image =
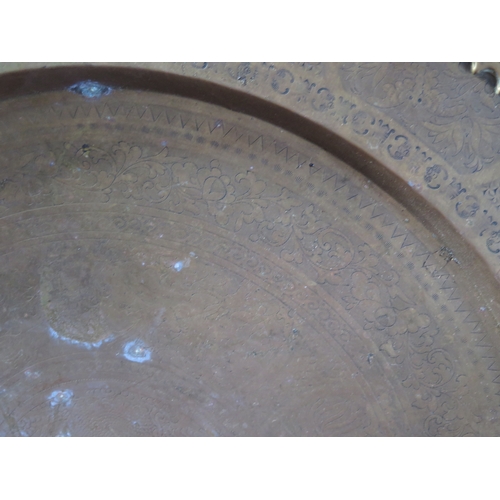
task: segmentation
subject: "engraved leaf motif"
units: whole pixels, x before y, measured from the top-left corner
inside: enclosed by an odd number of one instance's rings
[[[428,136],[434,139],[433,143],[438,144],[443,142],[448,143],[452,142],[453,137],[452,136],[453,132],[453,128],[448,125],[450,124],[442,125],[431,122],[426,123],[426,127],[429,131]]]
[[[426,379],[421,382],[428,387],[435,387],[442,386],[451,379],[454,373],[453,362],[449,354],[444,349],[434,349],[427,354],[426,360],[432,368],[431,370],[427,370],[426,375],[427,373]]]
[[[267,244],[278,247],[283,245],[287,242],[291,235],[293,230],[289,225],[287,225],[270,221],[264,221],[259,225],[257,233],[250,236],[251,241],[256,241],[260,240]]]
[[[243,223],[250,224],[254,222],[260,222],[264,220],[264,214],[262,208],[262,204],[258,202],[259,203],[245,203],[243,207],[241,208],[241,212],[237,219],[235,223],[235,230],[237,231],[241,229]],[[261,202],[265,200],[260,200]]]
[[[460,69],[458,64],[425,63],[399,64],[401,63],[343,65],[342,76],[345,87],[362,96],[367,103],[387,111],[391,117],[411,129],[421,139],[434,145],[436,151],[452,164],[458,173],[473,173],[483,169],[497,161],[500,114],[500,109],[495,106],[495,102],[485,90],[485,83]]]
[[[245,190],[237,198],[254,198],[260,196],[264,191],[266,187],[266,183],[261,180],[257,180],[255,173],[251,172],[237,174],[235,179],[239,186]]]
[[[127,143],[121,140],[113,149],[113,153],[116,159],[117,165],[124,166],[126,161],[130,165],[134,164],[140,159],[142,155],[142,151],[140,147],[136,146],[131,146]]]
[[[203,184],[202,195],[205,200],[209,201],[220,201],[226,196],[227,192],[226,186],[221,178],[212,176],[206,178]]]

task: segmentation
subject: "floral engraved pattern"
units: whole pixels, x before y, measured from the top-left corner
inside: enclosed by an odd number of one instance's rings
[[[335,97],[331,93],[329,89],[325,87],[319,89],[315,92],[315,96],[311,102],[312,107],[317,111],[323,112],[328,110],[332,110],[334,106]]]
[[[125,197],[156,203],[164,201],[169,195],[172,182],[171,172],[167,160],[172,161],[169,157],[167,148],[154,155],[148,155],[139,147],[120,142],[110,151],[103,150],[98,147],[84,144],[81,148],[71,144],[65,144],[62,148],[56,149],[49,153],[28,155],[22,167],[17,169],[13,175],[4,178],[0,183],[0,204],[5,205],[7,199],[12,205],[12,199],[28,205],[38,204],[50,196],[56,196],[58,190],[56,184],[61,184],[76,190],[99,194],[99,201],[105,202],[118,193]]]
[[[314,205],[308,205],[297,218],[294,213],[285,213],[273,222],[265,221],[260,224],[257,233],[251,234],[250,239],[254,241],[260,241],[276,247],[284,247],[280,254],[283,259],[290,262],[302,263],[306,259],[315,266],[331,271],[344,268],[351,262],[354,256],[353,244],[343,235],[329,226],[325,221],[320,219],[314,212]]]
[[[298,202],[284,189],[274,193],[265,193],[266,185],[262,180],[258,180],[254,172],[239,173],[235,175],[233,179],[221,172],[219,161],[213,160],[208,167],[200,167],[193,162],[175,163],[171,165],[174,181],[174,187],[169,202],[171,209],[179,213],[185,210],[194,214],[200,214],[206,212],[214,218],[217,224],[224,226],[230,225],[234,231],[238,231],[242,228],[243,224],[262,223],[265,217],[264,210],[270,209],[271,205],[289,208]]]
[[[439,165],[433,165],[427,168],[424,176],[424,180],[430,189],[439,189],[444,182],[448,179],[448,175],[446,169]]]
[[[500,253],[500,231],[492,231],[486,243],[488,248],[492,253],[496,254]]]
[[[257,74],[255,69],[251,65],[250,63],[242,63],[237,66],[235,64],[227,66],[227,71],[230,76],[244,85],[246,85],[249,81],[253,81],[256,77]]]
[[[383,271],[384,266],[365,244],[358,249],[358,256],[349,267],[336,274],[337,279],[334,285],[341,290],[349,287],[349,294],[344,293],[342,299],[345,307],[355,317],[362,317],[364,321],[363,327],[378,345],[381,352],[399,372],[404,387],[413,389],[420,395],[416,405],[422,398],[429,403],[436,404],[442,393],[457,390],[459,386],[453,360],[446,350],[440,347],[437,341],[440,331],[434,319],[421,309],[417,303],[407,296],[399,285],[399,275],[392,270]]]
[[[429,144],[462,174],[470,174],[491,166],[498,162],[498,143],[500,136],[500,110],[497,106],[498,100],[485,91],[485,83],[464,71],[456,64],[446,66],[436,63],[383,63],[343,64],[341,72],[345,88],[357,95],[373,106],[382,109],[390,116],[415,133],[419,139]]]
[[[466,219],[472,217],[474,217],[480,208],[479,204],[476,197],[472,195],[467,195],[463,202],[457,202],[455,206],[455,210],[460,217]]]
[[[85,145],[76,151],[71,146],[67,146],[69,157],[63,156],[61,164],[60,181],[74,186],[80,189],[93,190],[98,190],[107,195],[117,191],[121,192],[126,198],[142,199],[152,202],[160,202],[168,197],[171,185],[171,173],[167,165],[168,150],[166,147],[156,155],[145,155],[140,147],[120,142],[109,152],[91,146]]]
[[[412,405],[434,415],[424,424],[428,434],[466,433],[458,421],[462,416],[453,398],[467,390],[466,378],[457,373],[454,359],[441,343],[441,333],[436,321],[423,306],[405,292],[398,273],[369,245],[350,231],[345,221],[337,223],[316,205],[277,183],[268,182],[253,171],[231,168],[216,159],[196,163],[190,159],[170,155],[167,148],[151,152],[141,147],[120,142],[107,150],[94,145],[64,145],[48,153],[31,155],[1,186],[6,199],[40,204],[60,186],[64,187],[64,202],[78,201],[80,191],[93,196],[98,203],[133,201],[138,206],[143,204],[176,214],[192,215],[236,235],[280,264],[275,267],[258,259],[244,245],[210,242],[194,228],[175,234],[175,241],[185,240],[255,275],[277,288],[282,296],[294,301],[295,308],[261,305],[260,299],[246,299],[254,293],[247,283],[233,283],[230,293],[214,302],[204,303],[201,309],[230,329],[229,318],[251,334],[253,326],[263,324],[266,316],[274,317],[274,330],[280,334],[270,342],[277,353],[284,342],[294,345],[298,340],[286,333],[294,329],[296,309],[302,308],[330,334],[345,346],[355,337],[326,301],[335,301],[357,323],[360,333],[378,348],[377,355],[383,357],[397,374],[403,387],[415,395]],[[112,276],[101,275],[98,266],[95,270],[78,256],[67,257],[67,273],[63,281],[47,266],[41,274],[43,302],[46,314],[50,319],[56,291],[61,310],[72,300],[82,318],[98,307],[105,307]],[[163,237],[166,231],[150,221],[119,214],[110,219],[113,229],[151,238]],[[165,295],[172,275],[169,268],[160,277],[160,283],[156,285],[157,272],[150,272],[139,307],[158,290]],[[66,293],[66,288],[73,288],[73,268],[78,271],[78,279],[96,274],[99,287],[85,290],[85,299]],[[425,180],[433,190],[449,178],[446,170],[438,165],[427,167]],[[479,209],[475,197],[468,197],[456,205],[460,217],[469,217]],[[297,278],[279,268],[287,269],[292,265],[322,290],[323,299]],[[487,245],[491,252],[500,253],[500,232],[489,233]],[[79,334],[60,319],[52,321],[66,336],[80,340]],[[406,137],[397,136],[392,154],[405,156]],[[98,342],[110,328],[108,324],[94,324],[93,331]],[[126,330],[122,317],[106,313],[116,330]],[[484,187],[486,196],[497,197],[497,184]],[[178,313],[180,317],[189,317],[192,306],[199,310],[194,297],[191,306]],[[236,304],[249,302],[249,309],[239,312]],[[37,226],[30,229],[29,238],[43,231]],[[136,301],[126,295],[120,302]],[[102,230],[109,230],[106,222],[101,222]],[[220,283],[221,290],[228,286],[229,281]],[[126,269],[121,271],[125,279],[129,279]],[[363,121],[360,116],[359,130],[363,131]],[[180,322],[176,315],[170,323]]]

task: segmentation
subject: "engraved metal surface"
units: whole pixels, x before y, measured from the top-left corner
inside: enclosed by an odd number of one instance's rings
[[[460,260],[411,214],[353,167],[302,138],[263,121],[217,106],[177,96],[117,89],[91,82],[69,90],[18,97],[0,102],[0,435],[152,435],[157,436],[314,435],[498,435],[497,356],[488,338],[497,332],[488,297],[479,297],[465,285]],[[492,165],[480,147],[470,161],[456,161],[460,173]],[[287,95],[294,77],[284,71],[275,73],[273,89]],[[320,112],[332,108],[331,92],[320,88],[311,103]],[[246,86],[255,76],[249,66],[236,66],[229,74]],[[344,67],[345,85],[358,85],[360,68]],[[388,154],[405,156],[401,138]],[[442,171],[431,171],[428,183],[438,182]]]

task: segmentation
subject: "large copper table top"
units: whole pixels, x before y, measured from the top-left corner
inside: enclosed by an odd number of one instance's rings
[[[261,65],[227,65],[223,73],[234,85],[198,73],[212,68],[198,64],[189,71],[173,65],[149,74],[151,68],[59,67],[18,72],[3,68],[0,78],[0,280],[0,436],[360,436],[499,435],[498,282],[496,278],[500,236],[495,222],[497,207],[495,172],[498,152],[496,100],[500,97],[469,89],[475,115],[460,116],[460,128],[435,85],[419,95],[407,80],[424,87],[432,77],[458,94],[460,77],[472,88],[485,82],[455,66],[410,66],[340,65],[301,67],[305,76],[294,76],[290,66],[267,68],[270,88],[249,91]],[[316,85],[313,78],[330,80],[330,87]],[[310,115],[300,109],[304,99],[312,106]],[[386,139],[377,136],[374,126],[386,131]],[[305,84],[302,94],[292,84]]]

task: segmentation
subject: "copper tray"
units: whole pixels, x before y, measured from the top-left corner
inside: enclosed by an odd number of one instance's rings
[[[452,227],[448,217],[380,159],[340,134],[278,102],[192,76],[143,69],[75,66],[12,72],[0,76],[0,278],[0,436],[345,436],[498,435],[498,370],[495,278],[472,243]],[[324,91],[314,94],[318,110],[329,103]],[[251,73],[242,72],[240,81],[250,82]]]

